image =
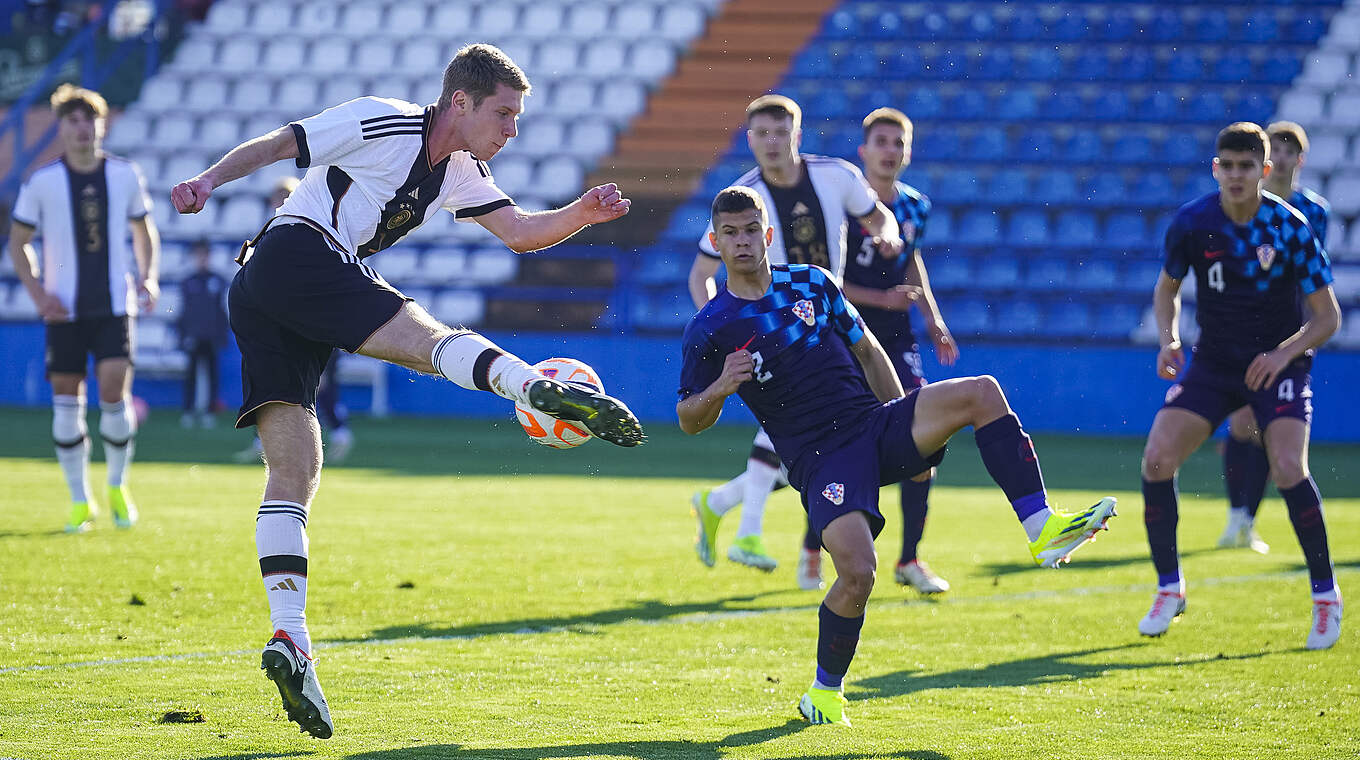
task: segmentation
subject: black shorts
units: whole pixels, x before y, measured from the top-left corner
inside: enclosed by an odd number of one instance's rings
[[[242,355],[243,399],[236,427],[255,425],[255,412],[265,404],[279,402],[302,406],[313,411],[320,377],[334,347],[353,353],[377,330],[393,318],[408,299],[353,255],[334,252],[320,232],[302,223],[272,227],[259,240],[253,253],[233,279],[228,295],[230,323]]]
[[[1312,415],[1311,360],[1302,358],[1294,361],[1283,370],[1273,385],[1254,391],[1248,389],[1245,382],[1245,368],[1225,366],[1197,358],[1192,360],[1181,381],[1168,389],[1163,407],[1183,409],[1205,418],[1215,430],[1233,412],[1244,405],[1252,408],[1260,430],[1264,431],[1276,418],[1291,417],[1310,425]]]
[[[45,359],[47,373],[71,373],[83,375],[87,372],[87,356],[92,353],[97,362],[105,359],[122,358],[132,360],[132,320],[127,316],[110,316],[83,319],[67,322],[47,324]]]

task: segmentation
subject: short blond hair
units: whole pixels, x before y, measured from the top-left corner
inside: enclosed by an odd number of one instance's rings
[[[793,128],[798,129],[801,125],[801,109],[796,102],[786,96],[775,94],[766,94],[755,99],[746,107],[746,122],[748,127],[753,116],[762,114],[777,118],[791,118]]]
[[[883,123],[899,127],[903,130],[909,141],[913,131],[913,125],[909,118],[900,110],[889,107],[880,107],[870,112],[862,121],[863,133],[866,141],[873,127]]]
[[[1266,129],[1266,133],[1270,138],[1277,139],[1286,145],[1290,145],[1295,148],[1301,153],[1306,153],[1309,148],[1309,140],[1303,127],[1294,121],[1281,120],[1269,124]]]
[[[56,88],[50,99],[51,109],[58,119],[64,118],[68,114],[77,109],[85,110],[93,118],[106,118],[109,110],[106,100],[98,92],[68,83],[64,83]]]

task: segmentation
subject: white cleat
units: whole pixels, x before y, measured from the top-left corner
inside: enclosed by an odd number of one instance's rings
[[[797,584],[800,589],[811,591],[819,590],[825,587],[821,573],[821,566],[822,558],[820,549],[816,550],[809,550],[804,547],[800,552],[799,561],[797,567]]]
[[[1145,617],[1141,619],[1138,625],[1139,633],[1144,636],[1155,637],[1165,634],[1174,619],[1179,616],[1185,611],[1186,603],[1184,595],[1169,591],[1159,591],[1154,598],[1151,608]]]
[[[1270,548],[1268,544],[1262,540],[1255,530],[1253,521],[1250,517],[1233,511],[1230,515],[1229,520],[1217,543],[1218,548],[1248,548],[1260,554],[1267,554]]]
[[[904,564],[898,564],[895,569],[894,578],[899,585],[908,586],[923,594],[938,594],[946,592],[950,589],[950,585],[947,581],[936,574],[924,563],[918,560],[914,560]]]
[[[1341,630],[1342,604],[1339,599],[1334,601],[1313,600],[1313,619],[1305,647],[1310,650],[1318,650],[1331,648],[1339,638]]]
[[[321,690],[315,671],[315,664],[307,654],[299,650],[287,634],[283,631],[276,631],[262,653],[262,668],[269,679],[276,682],[288,719],[300,725],[302,731],[321,739],[331,738],[333,732],[333,725],[325,698]]]

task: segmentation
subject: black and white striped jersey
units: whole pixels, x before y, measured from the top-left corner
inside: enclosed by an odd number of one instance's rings
[[[11,215],[14,221],[34,228],[40,253],[43,289],[58,297],[74,319],[135,315],[137,311],[135,280],[137,266],[129,234],[129,220],[144,218],[152,208],[141,173],[132,162],[106,153],[100,167],[87,175],[72,171],[62,158],[38,168],[21,188]]]
[[[299,148],[298,167],[308,169],[302,181],[276,213],[304,217],[323,229],[343,251],[363,258],[383,250],[432,217],[441,207],[454,214],[458,221],[472,221],[477,217],[514,203],[495,183],[487,166],[466,151],[458,151],[431,166],[427,150],[433,110],[398,99],[360,97],[291,124]]]

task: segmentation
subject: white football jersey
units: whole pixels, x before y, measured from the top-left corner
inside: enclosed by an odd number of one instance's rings
[[[134,315],[137,311],[135,280],[137,267],[127,222],[146,217],[152,205],[140,170],[129,160],[106,154],[99,170],[89,175],[73,175],[62,158],[38,168],[21,188],[12,213],[13,220],[35,228],[35,237],[40,239],[42,283],[45,291],[58,297],[73,318]],[[73,193],[73,185],[81,190]]]
[[[862,217],[873,211],[877,197],[858,168],[843,159],[813,155],[800,155],[820,207],[829,261],[825,266],[840,283],[845,267],[848,227],[847,216]],[[796,220],[780,219],[775,200],[762,176],[760,168],[756,167],[741,176],[733,185],[751,187],[762,197],[774,233],[766,251],[771,264],[789,263],[786,251],[786,229]],[[711,220],[699,244],[701,253],[714,258],[721,258],[708,239],[713,230]]]
[[[432,110],[406,101],[375,97],[361,97],[290,124],[298,143],[297,167],[308,169],[300,184],[275,213],[303,217],[318,225],[343,251],[364,258],[388,247],[444,208],[453,213],[458,221],[472,221],[477,217],[514,203],[495,183],[487,166],[466,151],[459,151],[431,166],[427,149]]]

